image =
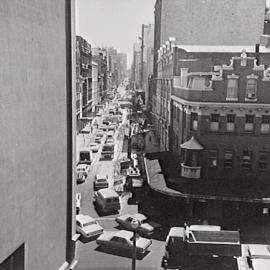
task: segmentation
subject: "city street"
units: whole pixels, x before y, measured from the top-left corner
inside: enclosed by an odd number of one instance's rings
[[[101,172],[107,174],[109,178],[109,186],[113,188],[117,160],[127,155],[127,153],[122,152],[123,138],[123,130],[120,125],[115,134],[115,148],[114,159],[108,161],[100,160],[101,147],[98,153],[93,153],[93,162],[87,179],[85,183],[77,185],[76,189],[76,193],[80,192],[82,196],[80,213],[88,215],[95,218],[105,230],[117,230],[117,224],[115,221],[115,217],[127,213],[134,214],[138,212],[138,205],[128,205],[128,198],[130,198],[131,194],[125,193],[120,197],[121,205],[121,209],[118,215],[100,216],[97,213],[93,204],[94,198],[93,183],[95,175]],[[98,247],[94,239],[88,242],[78,240],[77,245],[77,257],[79,261],[77,268],[78,270],[103,269],[131,269],[131,258],[126,256],[125,254],[114,254],[106,253],[98,248]],[[150,252],[142,259],[137,259],[137,269],[161,269],[160,266],[161,261],[164,251],[164,241],[152,240],[153,242],[150,248]],[[81,148],[90,144],[94,139],[96,133],[96,129],[94,129],[92,134],[87,135],[79,134],[77,140],[78,151]],[[122,109],[123,115],[123,121],[122,126],[127,125],[127,111]],[[124,87],[120,87],[119,91],[122,96],[124,93]],[[102,117],[98,117],[97,120],[100,125],[102,121]],[[103,139],[102,145],[104,142],[104,137]]]

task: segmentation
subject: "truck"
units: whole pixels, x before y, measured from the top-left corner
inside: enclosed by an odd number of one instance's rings
[[[242,248],[240,242],[240,236],[239,231],[233,231],[221,230],[221,226],[211,225],[195,225],[187,226],[183,227],[172,227],[167,235],[165,247],[165,254],[162,260],[162,267],[165,269],[183,269],[190,270],[201,269],[199,270],[208,269],[238,269],[237,264],[237,258],[242,256]]]

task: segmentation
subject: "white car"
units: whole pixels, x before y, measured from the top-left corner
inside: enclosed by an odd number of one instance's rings
[[[145,215],[138,213],[133,215],[129,214],[125,214],[116,218],[116,222],[125,229],[133,231],[132,224],[133,221],[138,221],[139,223],[139,227],[135,230],[139,233],[143,235],[148,236],[154,233],[155,231],[155,229],[160,229],[161,225],[158,224],[153,222],[151,225],[148,221],[147,223],[148,219]]]
[[[80,214],[78,215],[76,215],[76,229],[77,233],[79,233],[85,238],[89,238],[101,235],[103,233],[103,229],[95,219],[89,216]]]
[[[92,143],[90,143],[89,147],[90,149],[93,153],[97,153],[99,149],[99,144],[94,142]]]
[[[118,231],[106,231],[101,235],[98,237],[96,241],[98,245],[105,247],[110,248],[113,250],[123,250],[131,252],[133,251],[133,232],[128,231],[124,230],[120,230]],[[136,245],[137,253],[144,254],[152,243],[153,242],[149,239],[138,236],[137,234],[136,239]]]

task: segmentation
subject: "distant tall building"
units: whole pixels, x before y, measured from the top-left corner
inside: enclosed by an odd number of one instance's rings
[[[153,75],[153,67],[154,47],[154,24],[151,24],[147,25],[143,24],[142,27],[142,42],[141,51],[142,55],[141,60],[141,68],[142,66],[141,75],[141,87],[142,89],[145,93],[145,103],[147,107],[148,105],[149,93],[149,87],[148,80],[149,82],[149,77]]]
[[[120,81],[122,81],[126,78],[127,74],[127,54],[123,53],[118,53],[119,62],[120,72]]]
[[[133,53],[132,70],[132,81],[134,85],[135,88],[139,89],[139,88],[141,84],[141,44],[138,42],[137,42],[133,44]]]

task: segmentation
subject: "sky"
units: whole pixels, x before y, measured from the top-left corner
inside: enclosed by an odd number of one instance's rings
[[[81,36],[96,47],[113,46],[120,52],[128,54],[128,67],[130,67],[132,57],[133,43],[141,41],[137,38],[141,35],[141,30],[142,24],[154,23],[154,10],[155,0],[76,0],[76,34]]]

